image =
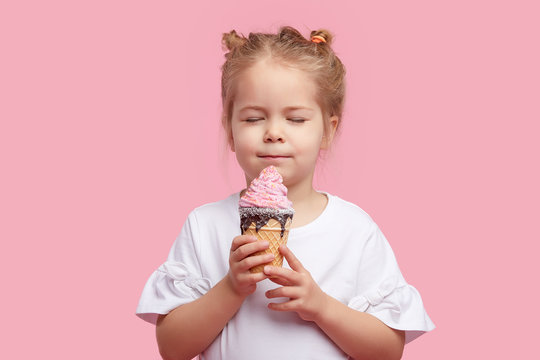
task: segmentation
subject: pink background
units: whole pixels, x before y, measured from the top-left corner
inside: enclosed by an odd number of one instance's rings
[[[233,157],[224,152],[219,126],[220,98],[221,33],[234,29],[246,35],[251,31],[274,31],[285,23],[297,27],[306,37],[311,29],[326,27],[336,34],[334,48],[347,68],[348,93],[342,133],[330,158],[322,165],[316,186],[358,204],[374,217],[392,245],[406,279],[421,291],[427,311],[438,328],[406,346],[404,359],[529,358],[537,346],[538,263],[539,173],[540,67],[538,6],[536,1],[285,1],[261,2],[241,0],[228,2],[197,1],[188,6],[179,1],[13,1],[0,4],[0,217],[2,293],[2,328],[0,358],[158,359],[153,327],[133,315],[146,278],[165,258],[189,211],[198,205],[223,198],[243,186],[242,175]]]

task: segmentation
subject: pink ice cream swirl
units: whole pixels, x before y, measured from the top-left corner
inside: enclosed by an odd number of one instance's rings
[[[292,209],[292,203],[287,197],[287,189],[285,185],[283,185],[283,179],[282,177],[274,166],[270,166],[263,169],[259,175],[259,177],[253,180],[243,196],[239,199],[239,207],[254,207],[278,209]]]

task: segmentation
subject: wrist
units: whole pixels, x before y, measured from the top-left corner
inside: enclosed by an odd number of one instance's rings
[[[222,281],[224,284],[224,286],[233,299],[242,303],[249,294],[240,292],[237,289],[234,285],[233,279],[231,277],[229,272],[224,278]]]
[[[332,318],[333,314],[335,310],[335,303],[337,302],[341,304],[339,301],[324,292],[321,298],[321,303],[319,309],[315,315],[313,320],[317,325],[321,325],[329,322]]]

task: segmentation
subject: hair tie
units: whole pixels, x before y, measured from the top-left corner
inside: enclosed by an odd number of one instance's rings
[[[320,42],[326,43],[326,39],[323,37],[319,35],[315,35],[311,37],[311,41],[315,43],[322,43]]]

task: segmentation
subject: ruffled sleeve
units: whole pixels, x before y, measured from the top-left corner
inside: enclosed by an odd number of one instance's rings
[[[435,328],[433,323],[425,311],[422,299],[418,291],[412,286],[406,283],[400,271],[392,249],[376,224],[372,233],[365,246],[361,259],[357,288],[357,295],[350,299],[348,306],[356,310],[368,313],[376,317],[388,326],[398,330],[404,330],[406,344],[422,334]]]
[[[200,255],[194,239],[197,235],[196,230],[196,217],[191,213],[172,247],[167,260],[152,273],[143,289],[136,312],[139,317],[155,325],[159,314],[167,314],[176,307],[195,300],[206,293],[213,286],[210,280],[202,275],[198,259]]]

